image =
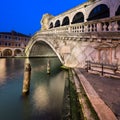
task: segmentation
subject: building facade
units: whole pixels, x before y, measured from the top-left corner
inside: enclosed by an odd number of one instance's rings
[[[9,32],[0,32],[0,57],[8,57],[21,56],[25,54],[23,53],[26,46],[30,39],[30,36],[22,34],[23,33],[14,32],[16,31],[13,31]]]

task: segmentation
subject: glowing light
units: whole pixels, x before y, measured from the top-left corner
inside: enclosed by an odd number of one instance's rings
[[[38,110],[46,110],[49,103],[49,99],[47,87],[43,85],[42,86],[38,86],[35,91],[33,97],[35,108]]]

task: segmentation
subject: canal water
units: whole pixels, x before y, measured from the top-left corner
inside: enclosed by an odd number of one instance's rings
[[[10,58],[6,59],[0,59],[0,120],[60,120],[61,118],[62,106],[63,102],[64,90],[65,82],[67,75],[67,73],[66,73],[60,69],[61,64],[58,58],[49,58],[50,60],[51,72],[49,76],[46,72],[46,70],[47,58],[34,58],[30,59],[30,63],[32,67],[31,76],[30,94],[28,96],[24,97],[22,95],[22,89],[24,70],[24,65],[25,59],[21,58]]]

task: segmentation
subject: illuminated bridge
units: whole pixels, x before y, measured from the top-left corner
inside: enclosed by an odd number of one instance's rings
[[[96,63],[101,63],[107,65],[112,68],[116,70],[115,71],[119,72],[120,56],[120,1],[118,0],[89,0],[89,1],[63,13],[57,16],[53,16],[49,14],[44,14],[42,19],[41,22],[42,27],[40,31],[36,32],[36,33],[31,39],[25,51],[27,57],[32,57],[47,56],[51,55],[52,56],[57,55],[60,60],[65,66],[72,67],[78,67],[85,68],[86,66],[86,61],[89,61],[89,63],[98,64]],[[43,50],[44,47],[44,52]]]

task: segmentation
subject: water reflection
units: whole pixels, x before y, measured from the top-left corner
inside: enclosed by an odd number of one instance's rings
[[[25,60],[23,59],[0,59],[0,65],[1,63],[0,72],[0,85],[4,83],[5,82],[4,88],[0,86],[0,120],[59,120],[61,119],[61,115],[62,103],[64,91],[64,87],[66,75],[63,70],[62,72],[60,69],[61,64],[57,58],[52,58],[50,59],[51,67],[51,72],[49,76],[46,72],[46,67],[47,59],[30,59],[30,63],[32,68],[31,74],[31,78],[30,93],[25,99],[19,99],[22,97],[20,97],[22,93],[22,88],[24,69],[24,64]]]
[[[0,59],[0,85],[4,84],[6,80],[6,59]]]
[[[66,75],[63,71],[60,70],[60,65],[57,66],[58,62],[57,63],[56,59],[51,59],[50,61],[51,65],[51,72],[49,76],[46,72],[46,67],[47,59],[45,60],[40,62],[35,60],[33,64],[33,61],[31,61],[33,67],[32,72],[34,73],[32,73],[36,79],[37,80],[34,80],[33,104],[34,108],[33,113],[33,119],[35,119],[39,118],[41,120],[60,120],[61,118],[62,101],[63,99],[64,87]],[[39,65],[36,66],[34,63],[36,63],[39,62]],[[40,76],[37,75],[39,74]]]
[[[61,108],[61,106],[63,97],[64,85],[64,80],[66,79],[64,79],[66,76],[67,75],[63,73],[65,72],[62,72],[60,73],[56,76],[55,77],[50,79],[47,83],[48,83],[50,84],[45,84],[45,83],[41,85],[40,83],[37,87],[36,85],[36,88],[33,94],[33,98],[35,107],[37,110],[43,110],[52,109],[52,108],[54,109],[56,107],[58,108],[58,106],[60,110]],[[60,104],[57,104],[57,107],[56,105],[56,101]]]
[[[46,110],[49,104],[49,99],[47,86],[43,85],[39,86],[35,89],[33,96],[34,105],[35,109],[41,111],[42,110]]]
[[[58,109],[61,110],[63,95],[64,91],[64,87],[66,75],[64,72],[61,72],[54,77],[52,79],[49,86],[49,90],[51,94],[50,97],[50,104],[53,108],[54,109],[58,108],[56,109],[60,108]],[[58,103],[56,107],[56,100]]]
[[[39,70],[39,72],[47,70],[46,69],[46,65],[42,65],[40,66],[35,68],[34,71],[34,72],[38,72]]]

